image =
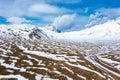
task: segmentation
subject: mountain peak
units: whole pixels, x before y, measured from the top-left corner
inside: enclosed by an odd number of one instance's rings
[[[120,39],[120,18],[119,18],[115,20],[110,20],[102,24],[96,25],[90,28],[85,29],[80,31],[67,32],[61,33],[56,33],[53,28],[55,27],[51,25],[49,25],[44,28],[40,27],[36,27],[33,25],[26,24],[16,25],[17,24],[11,25],[0,25],[1,30],[0,31],[1,35],[0,33],[0,36],[4,37],[2,36],[13,37],[11,36],[17,37],[19,37],[17,36],[27,39],[34,39],[32,40],[37,39],[51,39],[49,38],[57,39],[78,40],[115,40]]]
[[[89,40],[89,39],[96,40],[107,40],[120,39],[120,18],[119,18],[115,20],[111,20],[106,22],[102,24],[96,25],[90,28],[85,29],[80,31],[69,32],[59,33],[56,38],[61,39],[63,39],[72,40],[70,39],[75,40],[86,40],[84,39]]]
[[[0,31],[0,36],[3,38],[9,38],[7,39],[12,38],[28,39],[26,40],[30,39],[34,39],[32,38],[37,39],[42,39],[40,38],[48,39],[49,38],[46,33],[44,33],[43,29],[38,28],[32,25],[24,24],[19,25],[13,24],[15,25],[0,25],[1,30]]]

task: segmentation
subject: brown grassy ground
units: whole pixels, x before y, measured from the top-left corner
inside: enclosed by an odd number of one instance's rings
[[[4,63],[7,64],[12,65],[10,64],[15,64],[14,66],[18,68],[19,69],[10,68],[10,67],[8,68],[0,63],[0,75],[7,75],[12,74],[16,75],[18,74],[30,80],[35,80],[35,78],[37,75],[41,75],[41,80],[48,77],[48,78],[55,79],[63,80],[67,80],[70,78],[72,78],[74,80],[85,80],[83,79],[90,80],[109,80],[107,79],[113,80],[111,79],[119,80],[120,78],[120,77],[119,77],[100,67],[95,65],[85,58],[87,56],[92,54],[94,56],[95,53],[99,52],[103,44],[101,44],[85,43],[63,42],[59,41],[53,42],[45,41],[37,42],[33,42],[30,44],[27,43],[27,41],[22,45],[25,47],[29,50],[39,51],[43,51],[43,52],[56,55],[58,54],[57,58],[58,57],[61,57],[65,59],[65,61],[61,61],[50,58],[45,57],[27,53],[24,53],[14,42],[12,43],[7,42],[0,45],[0,47],[2,50],[0,50],[0,59],[5,60]],[[106,62],[102,61],[95,57],[92,57],[95,61],[96,62],[108,69],[109,69],[114,72],[119,73],[120,73],[112,64],[104,63]],[[120,55],[119,51],[118,53],[114,55],[115,52],[110,52],[112,53],[101,54],[100,56],[104,58],[108,58],[119,62],[120,60],[120,58],[119,58],[115,56],[120,56]],[[0,79],[1,80],[17,80],[14,78],[9,78],[11,79],[4,78],[2,79]],[[21,71],[21,68],[23,68],[26,70]],[[100,74],[104,76],[105,77],[102,77],[99,75]],[[58,56],[60,55],[64,55],[67,57],[62,56]],[[83,68],[80,66],[82,66],[86,68]],[[87,69],[90,69],[91,70],[87,70]],[[100,73],[98,74],[96,72]],[[76,60],[74,61],[71,60]],[[75,57],[77,58],[74,58]]]

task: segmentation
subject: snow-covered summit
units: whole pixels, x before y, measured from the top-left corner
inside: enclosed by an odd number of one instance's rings
[[[55,37],[59,39],[66,39],[70,40],[68,39],[72,40],[70,39],[75,40],[94,40],[92,39],[97,40],[116,40],[120,39],[120,18],[119,18],[115,20],[112,20],[108,21],[103,24],[96,25],[90,28],[88,28],[84,30],[71,32],[60,33],[56,36]]]
[[[14,25],[16,24],[12,25],[0,25],[0,38],[5,37],[9,37],[7,38],[14,37],[19,37],[27,39],[36,39],[45,38],[54,39],[75,40],[119,40],[120,38],[120,18],[119,18],[115,20],[110,20],[102,24],[96,25],[90,28],[89,28],[79,31],[70,32],[58,33],[55,32],[46,28],[45,26],[45,28],[39,27],[35,27],[34,25],[24,24]]]
[[[30,39],[37,39],[44,38],[48,38],[51,37],[47,35],[44,31],[44,29],[33,26],[35,25],[23,24],[15,24],[11,25],[0,25],[0,37],[3,38],[15,38]]]

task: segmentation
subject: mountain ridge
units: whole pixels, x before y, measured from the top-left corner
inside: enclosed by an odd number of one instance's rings
[[[62,33],[58,33],[54,31],[52,31],[46,28],[42,27],[36,27],[33,25],[25,24],[21,24],[5,25],[0,25],[1,31],[0,29],[0,34],[1,38],[4,37],[9,37],[9,38],[13,36],[16,37],[22,37],[26,39],[41,39],[39,38],[48,39],[56,39],[71,40],[115,40],[120,39],[120,18],[119,18],[115,20],[111,20],[106,22],[102,24],[96,25],[90,28],[85,29],[80,31],[66,32]]]
[[[90,28],[85,29],[80,31],[68,32],[57,34],[60,36],[56,38],[60,39],[58,38],[65,39],[69,39],[67,40],[72,39],[79,39],[77,40],[86,39],[103,40],[111,40],[120,39],[120,18],[119,18],[115,20],[111,20],[106,22],[105,23],[93,26]]]
[[[18,25],[14,24],[16,25],[0,25],[1,31],[0,29],[0,34],[1,38],[9,38],[7,39],[11,38],[26,39],[26,40],[33,39],[33,40],[36,39],[42,39],[42,38],[46,39],[50,38],[50,36],[46,36],[48,35],[43,31],[45,30],[36,27],[32,25],[25,24],[21,24],[20,26],[20,24]]]

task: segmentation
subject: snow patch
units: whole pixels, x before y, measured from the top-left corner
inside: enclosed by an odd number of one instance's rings
[[[20,75],[0,75],[0,78],[16,78],[18,80],[29,80],[25,78]]]

